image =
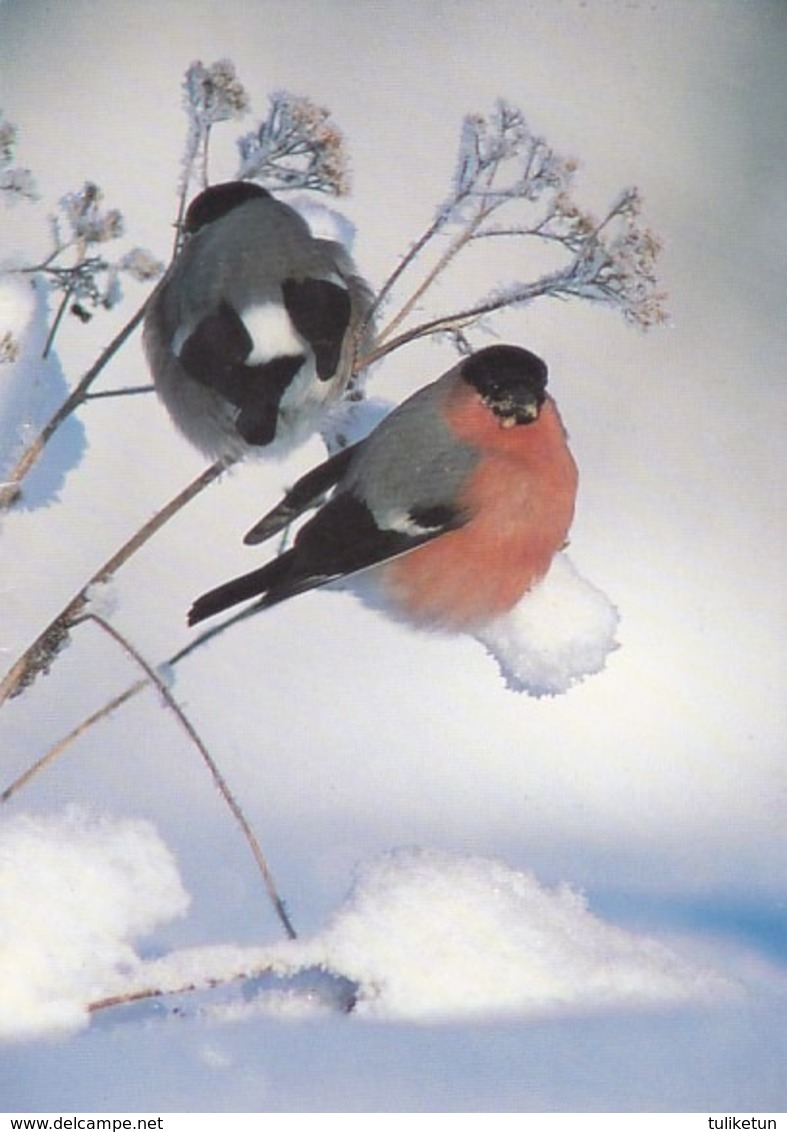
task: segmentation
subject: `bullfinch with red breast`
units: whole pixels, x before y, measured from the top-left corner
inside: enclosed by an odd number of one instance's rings
[[[509,610],[547,573],[554,555],[564,546],[573,517],[578,473],[556,405],[546,392],[547,366],[537,355],[516,346],[496,345],[473,354],[402,403],[366,439],[338,453],[300,479],[279,504],[245,536],[249,545],[264,541],[309,508],[320,508],[298,533],[292,548],[262,567],[198,597],[188,616],[192,625],[245,600],[259,597],[258,608],[265,608],[316,587],[366,570],[393,611],[418,626],[472,632]]]
[[[374,298],[342,243],[315,237],[301,215],[253,182],[238,181],[212,185],[190,203],[184,220],[184,245],[149,302],[144,321],[144,344],[156,389],[178,429],[209,458],[232,460],[242,456],[282,451],[303,439],[318,427],[326,403],[341,396],[350,380],[355,348],[364,353],[371,334],[368,317]]]

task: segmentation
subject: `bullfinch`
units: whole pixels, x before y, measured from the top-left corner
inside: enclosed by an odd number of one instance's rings
[[[537,355],[516,346],[497,345],[476,352],[403,402],[366,439],[339,452],[299,480],[279,504],[245,535],[247,545],[264,541],[309,508],[320,508],[300,529],[291,548],[262,567],[198,597],[188,616],[192,625],[245,600],[260,597],[256,607],[265,608],[310,589],[364,570],[374,580],[391,612],[421,627],[473,632],[510,609],[545,575],[556,552],[564,546],[574,513],[578,473],[556,405],[546,392],[547,366]]]
[[[178,429],[209,458],[232,460],[246,455],[282,451],[306,437],[317,427],[325,405],[345,392],[351,373],[357,335],[362,353],[371,333],[367,319],[374,298],[342,243],[315,237],[300,214],[253,182],[238,181],[213,185],[196,196],[184,216],[184,245],[149,302],[144,321],[144,346],[157,391]]]

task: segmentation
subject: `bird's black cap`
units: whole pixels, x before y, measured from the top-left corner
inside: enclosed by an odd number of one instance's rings
[[[207,225],[214,222],[249,200],[261,198],[270,198],[271,194],[261,186],[249,181],[232,181],[213,185],[204,190],[189,203],[182,228],[186,234],[192,235]]]
[[[512,420],[516,423],[526,423],[534,419],[545,399],[548,376],[547,364],[532,352],[520,347],[508,345],[498,345],[483,349],[472,355],[463,363],[461,372],[464,380],[478,390],[483,400],[498,416]]]

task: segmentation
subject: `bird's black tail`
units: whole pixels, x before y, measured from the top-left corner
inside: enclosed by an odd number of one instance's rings
[[[261,568],[236,578],[200,596],[193,604],[188,615],[188,624],[192,626],[241,602],[255,597],[267,595],[271,588],[280,585],[289,572],[292,561],[292,551],[287,551]],[[271,604],[287,595],[282,593],[281,598],[274,598],[265,604]]]

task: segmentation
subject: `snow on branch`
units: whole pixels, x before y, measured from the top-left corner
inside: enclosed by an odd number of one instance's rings
[[[577,163],[558,156],[541,137],[532,133],[522,112],[500,99],[488,119],[478,114],[468,115],[463,122],[452,195],[442,206],[440,212],[448,219],[459,219],[462,205],[470,199],[490,210],[500,204],[519,198],[532,202],[538,200],[545,191],[567,189]],[[496,180],[501,171],[509,175],[507,183],[501,184]]]
[[[576,206],[567,194],[558,194],[552,202],[549,212],[542,222],[529,231],[520,230],[518,234],[535,236],[561,244],[573,257],[567,265],[546,278],[548,285],[546,292],[557,297],[575,297],[604,304],[618,310],[627,322],[645,329],[666,321],[665,293],[658,290],[655,266],[661,245],[651,230],[640,223],[642,200],[637,187],[622,190],[600,224]],[[494,296],[506,305],[529,301],[532,284],[517,283],[496,291]],[[476,236],[489,236],[501,234],[497,229],[481,230]]]
[[[200,61],[193,62],[187,69],[183,84],[187,113],[197,127],[204,129],[216,123],[242,117],[248,111],[250,104],[248,94],[236,74],[234,65],[230,60],[221,59],[207,67]]]
[[[242,83],[237,77],[234,65],[229,59],[221,59],[206,67],[201,61],[194,61],[187,69],[182,83],[184,108],[188,119],[188,131],[180,186],[181,212],[194,176],[202,189],[208,185],[208,155],[211,130],[214,125],[220,122],[241,118],[248,112],[250,105],[249,97]]]
[[[345,195],[349,190],[349,164],[343,135],[332,119],[329,111],[308,99],[282,90],[271,95],[269,115],[256,130],[239,138],[237,143],[241,160],[237,176],[241,179],[257,179],[280,189],[308,189],[338,196]]]
[[[577,161],[559,156],[543,138],[532,131],[521,111],[500,99],[489,116],[468,115],[463,122],[451,192],[437,209],[433,220],[380,290],[377,307],[388,303],[400,279],[413,268],[438,235],[449,241],[434,263],[378,335],[377,358],[413,339],[438,333],[450,334],[460,349],[469,348],[464,332],[489,314],[506,307],[526,304],[538,296],[577,297],[617,309],[627,322],[645,329],[666,320],[665,294],[658,290],[655,265],[661,244],[641,220],[642,200],[637,188],[623,189],[600,222],[573,199]],[[406,327],[410,315],[421,306],[427,290],[471,242],[501,238],[532,241],[530,245],[551,246],[566,257],[557,269],[527,280],[498,285],[492,292],[469,301],[464,308]]]
[[[90,321],[94,309],[113,309],[123,298],[121,279],[123,274],[139,282],[153,282],[163,271],[164,265],[145,249],[136,247],[114,260],[97,249],[124,235],[124,219],[120,210],[104,208],[104,193],[94,182],[85,182],[81,189],[65,194],[59,201],[60,214],[50,215],[49,222],[53,248],[41,263],[14,269],[18,273],[43,277],[53,290],[62,292],[62,300],[43,351],[43,357],[48,355],[66,308],[83,322]]]
[[[118,209],[103,208],[103,191],[95,184],[87,181],[80,190],[66,194],[58,203],[69,230],[63,237],[60,219],[56,216],[50,218],[55,250],[37,270],[49,277],[51,285],[68,293],[75,303],[72,309],[84,322],[90,317],[82,304],[110,309],[118,304],[122,297],[120,277],[123,272],[139,282],[152,282],[162,273],[164,265],[145,249],[135,247],[114,261],[95,251],[96,247],[122,237],[124,233],[124,217]],[[69,267],[54,262],[67,252],[75,253],[75,263]]]

